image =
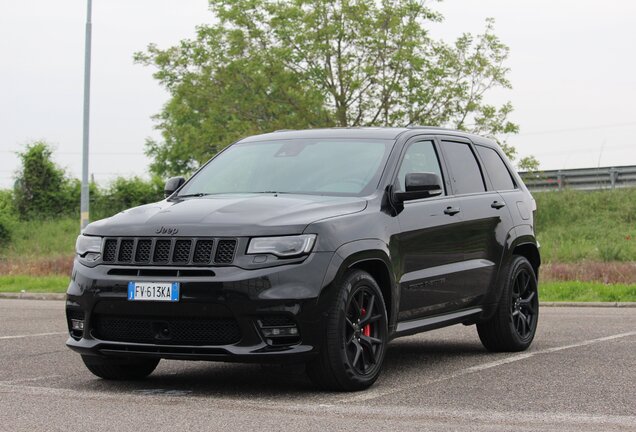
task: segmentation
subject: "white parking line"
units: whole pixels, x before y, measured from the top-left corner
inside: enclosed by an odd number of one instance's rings
[[[318,419],[326,415],[359,419],[365,419],[371,416],[395,421],[398,426],[400,422],[428,425],[440,423],[438,430],[447,430],[446,424],[456,425],[470,422],[476,431],[487,425],[488,430],[550,430],[577,431],[590,430],[594,431],[622,430],[633,430],[636,423],[636,417],[627,415],[594,414],[577,412],[533,412],[478,410],[427,407],[423,406],[396,406],[350,405],[333,403],[329,404],[303,403],[263,400],[259,398],[256,402],[250,395],[243,399],[218,396],[175,393],[145,393],[121,391],[104,391],[19,385],[0,382],[0,396],[4,393],[17,394],[33,397],[54,397],[57,403],[62,398],[67,398],[78,404],[88,403],[94,406],[94,401],[101,400],[115,403],[112,408],[117,409],[120,405],[129,406],[142,399],[144,404],[156,407],[170,404],[171,410],[176,416],[180,412],[188,413],[213,411],[215,416],[227,416],[237,411],[256,413],[270,411],[282,417],[303,414],[314,415]]]
[[[22,378],[3,381],[0,381],[0,384],[16,384],[23,383],[40,381],[53,378],[58,378],[62,376],[63,375],[55,374],[54,375],[50,375],[40,376],[29,378]]]
[[[636,336],[636,331],[633,331],[609,336],[592,339],[566,345],[518,354],[498,360],[466,368],[451,374],[437,378],[404,386],[384,390],[378,389],[371,389],[359,394],[338,400],[338,402],[342,403],[361,402],[383,397],[400,392],[452,379],[485,370],[523,360],[542,354],[547,354],[564,350],[586,346],[598,343],[632,336]]]
[[[67,334],[67,332],[50,332],[50,333],[28,334],[22,335],[0,336],[0,340],[17,339],[21,338],[36,337]]]

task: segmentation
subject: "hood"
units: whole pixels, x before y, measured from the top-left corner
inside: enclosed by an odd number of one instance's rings
[[[359,212],[366,208],[367,200],[355,197],[333,197],[306,195],[243,194],[245,195],[216,195],[172,201],[164,201],[132,208],[109,218],[94,222],[87,226],[83,233],[90,235],[111,236],[154,236],[162,233],[160,229],[165,228],[164,234],[170,234],[180,236],[229,236],[233,237],[246,236],[300,234],[310,223],[323,219]]]

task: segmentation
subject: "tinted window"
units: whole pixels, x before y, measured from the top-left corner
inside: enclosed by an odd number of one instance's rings
[[[483,162],[486,170],[495,190],[508,190],[515,189],[515,184],[505,164],[498,153],[494,150],[490,148],[480,146],[476,146],[477,151]]]
[[[199,171],[179,194],[228,194],[277,192],[284,193],[361,196],[375,189],[393,142],[388,140],[326,139],[298,139],[273,141],[237,143],[225,150]]]
[[[451,178],[455,194],[462,194],[484,192],[485,187],[480,169],[477,161],[469,145],[464,143],[452,142],[443,142],[444,153],[447,157],[447,163],[450,164]]]
[[[405,178],[408,173],[433,173],[437,174],[443,184],[441,170],[438,158],[432,141],[419,141],[411,144],[407,149],[404,155],[398,174],[398,187],[400,191],[405,191]]]

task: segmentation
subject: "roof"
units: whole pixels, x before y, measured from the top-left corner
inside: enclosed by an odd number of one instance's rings
[[[264,141],[276,139],[321,138],[347,138],[370,139],[380,139],[395,140],[400,135],[405,132],[417,130],[424,133],[438,134],[446,132],[450,132],[454,135],[472,138],[476,136],[465,132],[450,129],[428,126],[413,126],[411,127],[353,127],[312,129],[300,130],[284,130],[247,137],[239,141],[248,142]]]

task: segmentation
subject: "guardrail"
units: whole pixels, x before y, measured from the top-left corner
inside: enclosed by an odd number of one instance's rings
[[[613,189],[617,188],[636,187],[636,166],[621,166],[619,167],[607,167],[576,169],[571,169],[531,172],[519,172],[526,186],[532,191],[561,190],[565,188],[583,190]]]

